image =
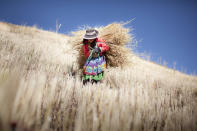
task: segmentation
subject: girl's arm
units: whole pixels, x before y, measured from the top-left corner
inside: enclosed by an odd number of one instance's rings
[[[88,44],[84,44],[86,45],[83,45],[84,55],[87,59],[89,57],[89,53]]]
[[[105,43],[105,41],[100,38],[99,38],[97,42],[98,47],[101,49],[101,52],[105,52],[109,50],[109,46]]]

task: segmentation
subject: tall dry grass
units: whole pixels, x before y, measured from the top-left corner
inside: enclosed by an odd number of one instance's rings
[[[71,37],[51,32],[40,30],[34,27],[17,26],[4,23],[0,23],[0,118],[0,130],[7,130],[11,129],[22,130],[73,130],[77,131],[100,130],[107,131],[105,130],[122,131],[133,130],[137,131],[144,130],[191,130],[195,131],[197,127],[197,80],[196,76],[190,76],[179,72],[144,60],[132,54],[127,54],[131,56],[127,62],[133,64],[123,67],[111,67],[106,70],[105,77],[101,83],[93,85],[89,84],[83,86],[78,71],[80,67],[78,64],[78,48],[73,48],[73,43],[70,43],[71,40],[81,41],[80,37],[75,36]],[[113,25],[109,25],[100,29],[106,29]],[[126,29],[124,27],[119,28]]]

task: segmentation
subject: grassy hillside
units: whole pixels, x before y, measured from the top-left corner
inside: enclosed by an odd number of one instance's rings
[[[0,23],[0,118],[0,129],[3,130],[15,129],[20,130],[40,130],[47,131],[52,130],[87,131],[91,130],[95,131],[99,130],[106,131],[122,131],[133,130],[137,131],[146,130],[175,130],[189,130],[193,131],[197,130],[197,77],[187,75],[182,73],[142,59],[132,53],[127,54],[128,58],[127,65],[122,67],[109,67],[106,71],[104,80],[101,83],[94,85],[89,84],[84,87],[81,81],[78,62],[79,52],[74,48],[72,44],[74,37],[64,35],[42,30],[35,27],[20,26],[4,23]]]

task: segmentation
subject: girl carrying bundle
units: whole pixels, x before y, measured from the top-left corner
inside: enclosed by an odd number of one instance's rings
[[[105,43],[105,41],[100,38],[96,37],[98,36],[98,31],[95,29],[89,29],[85,31],[87,32],[86,33],[83,38],[83,47],[84,55],[86,59],[86,61],[83,67],[83,84],[86,84],[87,82],[96,83],[102,79],[104,75],[104,71],[106,67],[106,60],[104,54],[105,52],[109,50],[109,46]]]

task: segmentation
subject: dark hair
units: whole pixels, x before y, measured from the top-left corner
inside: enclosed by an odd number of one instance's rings
[[[88,42],[88,40],[87,39],[83,39],[83,44],[87,44]]]
[[[91,47],[94,47],[96,45],[96,41],[97,39],[96,37],[92,43],[91,42]],[[83,44],[88,44],[88,39],[83,39]]]

